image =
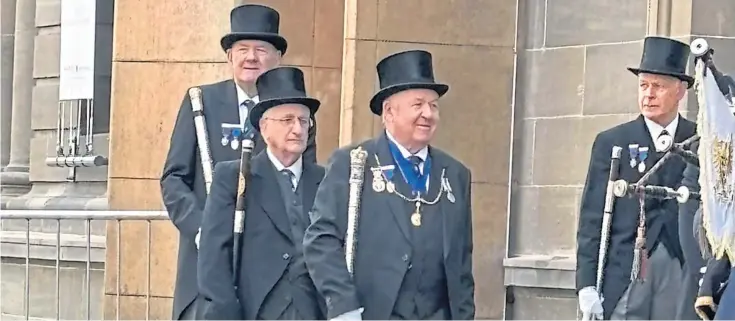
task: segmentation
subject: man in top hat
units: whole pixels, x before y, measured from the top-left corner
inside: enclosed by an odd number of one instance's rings
[[[430,144],[439,122],[439,100],[448,90],[448,86],[434,82],[431,54],[425,51],[414,50],[398,53],[383,59],[377,66],[381,90],[369,101],[372,112],[381,117],[386,130],[375,138],[335,151],[330,159],[324,179],[317,194],[311,214],[311,222],[304,237],[304,250],[309,271],[320,294],[326,298],[327,319],[473,319],[475,312],[472,264],[472,247],[471,174],[469,169],[453,157]],[[351,164],[362,159],[364,167],[352,174]],[[353,177],[360,177],[361,189],[352,185]],[[358,225],[349,224],[355,218]]]
[[[601,293],[595,287],[602,223],[611,156],[614,146],[622,147],[619,177],[629,182],[636,182],[663,156],[662,147],[673,142],[681,142],[695,134],[695,124],[681,117],[678,111],[679,103],[694,80],[685,73],[690,50],[688,45],[668,38],[648,37],[645,42],[640,68],[627,68],[638,77],[638,105],[641,114],[636,119],[601,132],[596,137],[592,146],[589,168],[582,197],[577,238],[577,288],[581,312],[606,319],[673,319],[675,315],[684,259],[678,236],[677,218],[678,206],[675,200],[645,199],[643,215],[638,197],[620,198],[615,201]],[[672,158],[652,175],[648,183],[654,185],[676,187],[681,181],[685,163],[680,158]],[[634,256],[639,253],[640,264],[634,265]],[[640,251],[635,251],[637,237]],[[638,273],[632,273],[634,266]]]
[[[266,143],[266,149],[252,158],[245,196],[245,219],[239,271],[232,271],[233,235],[235,206],[238,196],[238,179],[240,171],[240,160],[222,161],[217,164],[211,192],[206,203],[202,227],[198,282],[200,292],[204,300],[202,317],[207,320],[244,320],[262,319],[269,320],[324,319],[324,304],[313,285],[304,261],[302,246],[304,232],[309,223],[309,210],[312,206],[315,194],[324,174],[324,169],[317,164],[304,161],[303,154],[306,150],[307,134],[320,102],[306,96],[302,70],[290,67],[279,67],[266,72],[256,82],[261,101],[250,110],[249,123],[260,132]],[[240,282],[233,285],[236,273]]]
[[[254,134],[255,152],[262,150],[265,145],[262,138],[248,127],[247,114],[260,99],[254,82],[260,74],[279,65],[282,56],[287,50],[287,42],[279,33],[279,13],[271,8],[259,5],[243,5],[233,9],[231,13],[231,32],[223,37],[220,42],[232,71],[232,78],[221,82],[200,86],[206,132],[197,132],[192,107],[191,98],[187,92],[181,104],[171,138],[170,147],[161,178],[161,188],[164,202],[172,222],[179,231],[179,253],[172,319],[191,319],[195,316],[197,243],[206,194],[206,182],[212,177],[204,177],[203,165],[210,169],[219,161],[238,159],[240,154],[239,145],[244,135]],[[310,126],[309,131],[308,146],[304,156],[304,162],[316,163],[315,126]],[[208,149],[212,162],[203,162],[199,154],[199,148]],[[197,138],[208,133],[207,146],[199,146]]]

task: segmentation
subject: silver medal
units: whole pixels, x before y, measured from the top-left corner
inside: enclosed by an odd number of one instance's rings
[[[386,186],[388,193],[394,193],[395,191],[395,186],[393,182],[389,181],[390,182],[387,182]]]
[[[237,139],[233,139],[231,142],[231,148],[236,151],[239,146],[239,140]]]
[[[229,140],[227,136],[223,136],[221,140],[222,147],[223,146],[227,146],[229,142]]]
[[[641,174],[642,173],[646,170],[646,166],[645,163],[642,162],[638,164],[638,170]]]
[[[385,183],[382,179],[382,178],[376,176],[373,180],[372,185],[374,191],[380,193],[384,191],[386,187],[385,184]]]

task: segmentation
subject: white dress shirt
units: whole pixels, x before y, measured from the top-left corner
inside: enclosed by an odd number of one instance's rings
[[[428,147],[423,148],[414,154],[410,153],[407,149],[397,142],[390,132],[386,131],[387,138],[394,144],[396,145],[399,151],[404,158],[407,158],[411,156],[418,156],[421,160],[425,162],[428,156]],[[419,166],[420,171],[423,176],[423,170],[424,170],[423,166]]]
[[[665,127],[662,126],[649,119],[644,117],[644,121],[651,136],[654,145],[658,145],[658,139],[664,129],[666,130],[673,140],[675,134],[678,126],[679,118],[679,114],[675,119]],[[658,152],[664,146],[654,146]]]
[[[275,167],[279,174],[282,170],[286,169],[290,170],[293,174],[292,181],[294,187],[297,187],[300,180],[303,168],[303,157],[301,156],[290,166],[286,167],[278,160],[272,152],[270,148],[266,148],[266,152],[269,159]]]
[[[654,143],[660,135],[664,129],[673,137],[675,134],[678,126],[679,118],[678,114],[675,119],[665,127],[662,126],[649,119],[644,117],[644,121],[648,129]]]
[[[237,94],[238,101],[238,105],[240,124],[244,129],[249,112],[243,104],[246,100],[252,100],[256,105],[259,101],[259,96],[257,95],[253,97],[248,96],[248,94],[235,82]]]

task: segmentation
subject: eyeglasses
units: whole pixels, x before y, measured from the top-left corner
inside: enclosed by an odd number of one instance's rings
[[[293,127],[295,124],[297,120],[301,126],[305,128],[309,128],[313,126],[313,122],[311,118],[305,117],[307,118],[301,117],[296,117],[274,118],[266,118],[268,117],[264,118],[264,119],[276,121],[282,125],[288,127]]]

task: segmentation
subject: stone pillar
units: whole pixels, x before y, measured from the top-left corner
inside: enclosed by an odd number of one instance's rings
[[[0,89],[0,169],[4,169],[7,165],[10,159],[10,144],[12,108],[13,69],[15,21],[16,4],[17,0],[2,0],[0,6]]]
[[[33,81],[33,72],[36,0],[18,1],[16,11],[14,60],[13,77],[12,122],[11,127],[10,156],[9,163],[2,174],[2,189],[4,195],[18,195],[26,192],[30,189],[29,178],[31,119],[31,108]]]
[[[28,126],[31,132],[29,177],[32,187],[31,192],[8,201],[5,205],[7,209],[70,209],[103,210],[107,209],[107,166],[91,167],[78,167],[73,182],[68,179],[70,167],[53,167],[45,164],[45,158],[56,154],[57,127],[59,104],[60,52],[61,46],[61,0],[40,0],[37,4],[35,45],[33,59],[32,120]],[[115,1],[109,0],[95,0],[96,4],[94,107],[93,142],[94,154],[108,156],[110,86],[111,76],[113,17]],[[66,147],[69,133],[69,110],[68,103],[65,118],[63,143]],[[82,144],[86,141],[86,128],[83,120],[80,139]],[[82,152],[86,148],[81,146]]]

